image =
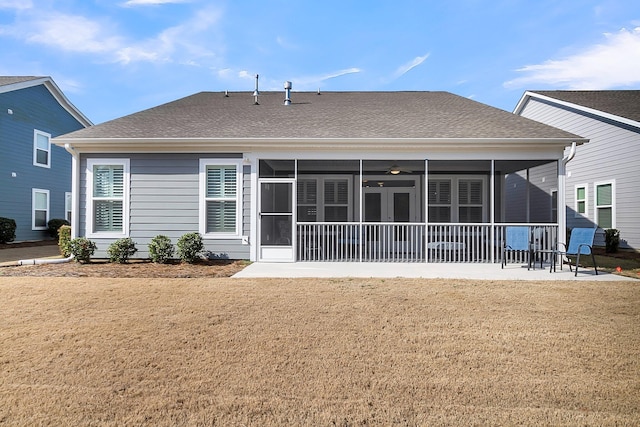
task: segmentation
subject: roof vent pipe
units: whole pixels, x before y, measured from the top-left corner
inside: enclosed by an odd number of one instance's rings
[[[292,83],[289,81],[285,81],[284,86],[285,92],[285,96],[284,105],[287,105],[285,106],[291,105],[290,92],[292,87]]]
[[[259,95],[258,84],[259,76],[257,73],[256,76],[255,90],[253,94],[254,98],[254,103],[255,105],[259,105],[258,99]]]

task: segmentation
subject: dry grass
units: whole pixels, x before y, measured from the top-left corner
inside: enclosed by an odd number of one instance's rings
[[[523,283],[427,280],[373,279],[307,280],[39,278],[0,277],[0,425],[186,425],[245,426],[294,425],[330,426],[503,425],[638,425],[640,421],[640,282]]]

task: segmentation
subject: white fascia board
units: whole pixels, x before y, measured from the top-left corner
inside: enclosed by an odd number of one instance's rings
[[[0,86],[0,93],[5,93],[23,89],[43,84],[51,78],[47,77],[37,77],[32,79],[20,82]]]
[[[94,125],[84,114],[73,105],[55,83],[51,78],[46,78],[44,85],[54,97],[61,106],[68,112],[86,128]]]
[[[514,114],[521,115],[522,111],[526,102],[530,98],[534,98],[546,101],[555,104],[577,110],[609,120],[628,125],[633,127],[640,128],[640,122],[616,115],[604,112],[600,110],[589,108],[582,105],[560,100],[552,97],[546,96],[533,92],[527,91],[523,96],[514,110]]]

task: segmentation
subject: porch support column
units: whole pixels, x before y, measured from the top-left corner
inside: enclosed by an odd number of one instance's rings
[[[428,210],[428,174],[428,159],[425,159],[425,174],[424,178],[423,199],[424,218],[425,232],[423,244],[423,250],[425,262],[428,262],[428,225],[429,221]]]
[[[359,185],[358,183],[359,191],[359,234],[358,238],[360,243],[358,246],[358,252],[359,262],[363,262],[363,249],[364,241],[363,218],[364,218],[363,213],[364,208],[363,203],[363,160],[359,158]]]
[[[490,221],[491,225],[490,230],[490,241],[495,243],[495,161],[493,158],[491,161],[490,184]],[[491,263],[495,263],[495,246],[492,242],[491,259],[490,258]]]
[[[525,219],[526,223],[530,223],[530,174],[530,170],[528,167],[526,170],[526,188],[525,192],[526,196],[525,204],[526,210]]]

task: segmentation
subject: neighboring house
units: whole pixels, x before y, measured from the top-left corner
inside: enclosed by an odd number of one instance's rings
[[[566,183],[566,228],[599,226],[595,244],[604,245],[604,229],[614,228],[620,231],[621,243],[620,247],[640,250],[640,198],[636,193],[640,187],[640,90],[608,90],[604,91],[526,91],[513,113],[589,138],[590,143],[577,148],[574,158],[567,164]],[[552,177],[555,171],[547,166],[530,169],[530,175],[537,201],[531,205],[539,209],[532,211],[532,220],[540,220],[547,215],[553,215],[551,196],[555,197],[559,185],[550,178],[543,182],[542,177]],[[513,174],[507,182],[525,179],[522,173],[517,177]],[[517,194],[510,193],[514,201]],[[514,185],[507,185],[513,191]]]
[[[74,155],[74,236],[85,236],[98,244],[97,257],[105,257],[107,246],[118,238],[131,237],[139,248],[138,257],[148,257],[147,245],[156,234],[168,235],[174,243],[186,232],[200,232],[210,256],[258,261],[343,261],[492,262],[498,260],[506,210],[503,197],[505,175],[528,167],[561,162],[565,147],[588,141],[575,135],[447,92],[295,92],[258,94],[204,92],[54,139]],[[550,236],[557,233],[558,225],[547,222],[541,225]]]
[[[51,138],[90,126],[91,122],[71,104],[50,77],[0,76],[0,145],[2,152],[0,159],[0,216],[16,220],[16,241],[39,240],[47,238],[47,222],[52,218],[71,219],[71,156],[63,148],[51,144]]]

